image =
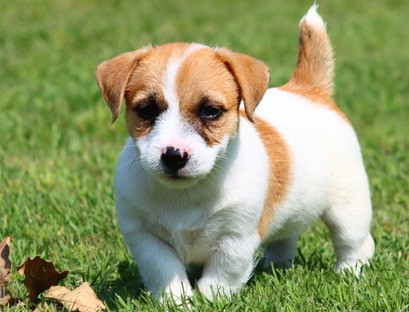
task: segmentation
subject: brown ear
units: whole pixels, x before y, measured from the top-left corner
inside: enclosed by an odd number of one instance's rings
[[[119,114],[127,83],[138,61],[142,57],[147,54],[151,47],[146,47],[138,50],[121,54],[111,59],[104,61],[98,65],[96,72],[96,76],[100,90],[103,95],[105,100],[112,112],[112,123],[116,120]]]
[[[244,102],[246,115],[250,121],[254,122],[254,112],[258,104],[261,100],[268,87],[269,79],[269,69],[263,62],[244,54],[233,52],[227,49],[217,49],[219,56],[231,72],[235,78],[240,90],[242,98]]]

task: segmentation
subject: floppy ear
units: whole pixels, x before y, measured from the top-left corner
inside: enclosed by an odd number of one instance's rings
[[[121,54],[111,59],[104,61],[98,65],[96,72],[96,76],[100,90],[103,95],[105,100],[112,112],[112,123],[116,120],[119,114],[128,81],[135,67],[140,59],[147,54],[151,47],[146,47],[138,50]]]
[[[261,100],[268,87],[269,79],[269,69],[263,62],[247,55],[231,51],[227,49],[217,49],[218,55],[233,75],[238,85],[241,96],[244,102],[246,115],[250,121],[254,122],[254,112],[258,104]]]

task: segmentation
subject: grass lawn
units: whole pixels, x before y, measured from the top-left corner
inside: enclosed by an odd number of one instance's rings
[[[271,86],[282,85],[289,78],[295,64],[297,52],[298,21],[313,1],[251,1],[247,0],[211,1],[154,0],[146,1],[48,0],[12,1],[0,0],[0,240],[8,234],[14,234],[11,259],[16,267],[28,257],[39,255],[54,262],[60,270],[70,270],[70,275],[61,283],[69,287],[76,287],[83,281],[89,281],[110,311],[124,310],[163,311],[162,307],[142,287],[135,264],[122,240],[115,214],[113,196],[113,175],[116,161],[126,137],[123,116],[112,126],[110,111],[103,102],[94,78],[94,70],[100,61],[150,43],[157,44],[172,41],[191,41],[222,46],[253,55],[267,63],[271,70]],[[257,271],[242,292],[229,300],[209,304],[201,295],[194,295],[193,306],[200,311],[409,311],[409,41],[408,33],[409,1],[403,0],[322,1],[319,11],[327,22],[337,59],[336,100],[352,121],[359,136],[371,184],[374,213],[372,230],[377,249],[371,267],[365,269],[362,278],[358,280],[352,275],[336,275],[333,266],[335,260],[327,231],[320,222],[305,232],[299,241],[295,266],[286,273],[276,269],[265,272]],[[14,267],[11,289],[16,296],[24,297],[26,292]],[[177,311],[175,307],[169,304],[169,311]]]

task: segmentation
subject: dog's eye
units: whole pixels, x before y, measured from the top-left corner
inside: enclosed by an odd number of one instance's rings
[[[200,114],[200,117],[204,120],[214,120],[218,118],[223,112],[224,111],[220,108],[215,106],[204,106]]]
[[[153,121],[157,118],[160,112],[158,107],[154,98],[148,98],[147,101],[136,107],[135,110],[139,117],[146,120]]]

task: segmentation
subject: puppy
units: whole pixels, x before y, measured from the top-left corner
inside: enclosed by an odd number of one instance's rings
[[[265,250],[265,267],[272,263],[290,266],[293,261],[299,232],[321,217],[329,228],[339,269],[349,268],[358,271],[374,254],[374,243],[369,231],[372,212],[368,181],[356,135],[349,121],[332,99],[334,62],[333,54],[324,23],[314,5],[300,21],[300,45],[297,65],[289,82],[281,87],[267,90],[269,79],[268,68],[264,63],[249,56],[224,49],[195,44],[173,43],[127,52],[98,65],[96,74],[100,89],[113,114],[113,121],[118,118],[123,98],[126,102],[126,124],[130,136],[120,156],[115,179],[117,212],[122,233],[134,257],[147,289],[159,298],[171,294],[176,298],[193,295],[186,271],[188,263],[203,264],[203,273],[197,284],[198,289],[208,298],[219,292],[226,295],[238,292],[253,272],[255,252],[262,243]]]

